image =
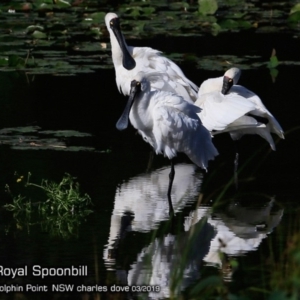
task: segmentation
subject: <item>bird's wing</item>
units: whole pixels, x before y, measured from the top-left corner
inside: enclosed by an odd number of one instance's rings
[[[210,131],[215,130],[220,131],[225,129],[228,125],[255,108],[254,104],[246,99],[235,94],[224,95],[219,92],[211,92],[213,93],[208,93],[201,96],[198,99],[195,104],[201,103],[200,107],[202,110],[199,115],[202,122],[205,127]]]
[[[251,98],[255,98],[255,97],[259,98],[256,94],[250,90],[244,87],[245,86],[237,85],[233,85],[230,90],[231,95],[233,93],[234,93],[239,95],[243,97],[248,99]],[[261,103],[261,100],[259,99],[260,101]]]
[[[156,72],[160,72],[167,75],[164,79],[165,91],[170,91],[174,93],[178,94],[182,96],[186,99],[190,99],[194,102],[197,98],[198,86],[196,85],[186,77],[181,69],[174,62],[167,58],[163,56],[161,52],[151,48],[147,47],[132,47],[133,54],[133,58],[136,60],[139,70],[148,73]],[[162,89],[162,81],[155,82],[157,83],[152,82],[152,87],[159,90]]]
[[[279,123],[273,115],[265,106],[260,98],[253,92],[242,86],[238,85],[235,85],[231,88],[230,93],[234,93],[246,98],[251,101],[255,104],[255,110],[251,111],[251,114],[266,118],[269,120],[271,133],[272,132],[276,134],[281,138],[284,139],[284,132],[282,128]]]
[[[242,130],[248,128],[266,128],[266,125],[257,121],[255,118],[248,116],[242,116],[233,122],[228,125],[224,130],[220,131],[214,131],[212,134],[214,135],[225,132],[229,132],[237,130]]]
[[[261,109],[256,109],[250,112],[253,115],[262,116],[268,119],[269,123],[268,124],[271,132],[275,133],[276,134],[281,138],[284,139],[284,132],[278,121],[276,119],[266,108],[264,113],[263,114]]]
[[[177,152],[183,152],[196,164],[200,167],[206,169],[209,160],[212,160],[218,153],[216,149],[212,143],[210,134],[203,126],[196,113],[199,109],[197,107],[185,101],[180,97],[170,94],[169,96],[165,96],[163,101],[154,106],[152,111],[153,117],[153,132],[156,142],[156,153],[163,153],[170,159],[176,156]]]

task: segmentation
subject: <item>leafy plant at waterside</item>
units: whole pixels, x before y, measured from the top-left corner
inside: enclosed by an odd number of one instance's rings
[[[92,203],[89,194],[82,194],[79,189],[79,185],[71,175],[66,173],[59,183],[43,179],[40,185],[30,182],[31,173],[29,171],[27,182],[24,187],[32,187],[40,189],[47,200],[44,200],[34,202],[26,197],[19,195],[13,198],[12,203],[4,205],[5,209],[13,212],[15,220],[17,221],[17,228],[22,229],[25,225],[28,229],[33,225],[40,224],[43,231],[47,231],[53,236],[59,236],[67,238],[78,233],[79,226],[92,211],[89,207],[90,207]],[[32,221],[37,214],[38,218],[35,222]],[[6,190],[9,190],[8,185]],[[12,195],[11,191],[8,192]]]
[[[31,173],[29,172],[26,186],[33,186],[42,189],[46,193],[47,199],[44,203],[40,204],[39,210],[43,214],[49,212],[52,214],[55,213],[61,215],[66,213],[70,213],[74,214],[74,212],[83,208],[87,205],[91,204],[91,200],[88,194],[81,195],[79,189],[79,185],[70,174],[66,173],[61,182],[57,183],[52,181],[45,180],[43,179],[40,185],[30,182]]]
[[[13,197],[13,203],[7,204],[6,203],[3,207],[7,210],[13,212],[13,217],[15,221],[17,229],[22,230],[25,226],[29,234],[30,230],[30,226],[32,225],[31,221],[32,217],[32,208],[31,201],[20,195],[19,195],[15,197]],[[11,193],[8,185],[6,185],[5,188],[7,193]],[[8,232],[10,226],[9,225],[6,229],[7,233]]]
[[[278,69],[276,68],[279,64],[279,63],[278,59],[276,55],[276,51],[277,50],[273,49],[271,55],[270,60],[267,66],[270,70],[270,74],[272,78],[273,83],[274,83],[278,74]]]
[[[299,269],[300,261],[300,236],[299,232],[294,232],[294,235],[290,236],[287,242],[286,248],[283,252],[279,261],[273,261],[271,270],[270,275],[270,286],[272,287],[272,291],[269,299],[280,299],[295,300],[299,299],[300,289],[300,267]],[[299,229],[299,223],[298,225],[298,231]],[[296,219],[299,220],[299,218]]]
[[[290,24],[290,25],[294,26],[299,24],[300,20],[300,3],[297,4],[291,8],[289,18],[288,16],[288,20]]]

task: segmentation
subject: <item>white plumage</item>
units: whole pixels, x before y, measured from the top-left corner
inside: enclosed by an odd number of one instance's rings
[[[207,218],[207,223],[214,227],[216,234],[209,242],[210,244],[210,249],[206,256],[203,259],[207,264],[221,267],[224,262],[223,257],[220,253],[230,256],[241,256],[248,252],[257,250],[263,239],[267,237],[280,222],[282,218],[284,210],[282,209],[274,209],[275,203],[274,199],[273,199],[261,206],[244,206],[237,202],[228,203],[222,210],[215,209],[212,214],[208,207],[201,206],[196,210],[191,212],[190,214],[185,220],[184,226],[186,231],[190,230],[191,225],[200,221],[199,220],[205,217]]]
[[[114,13],[108,13],[105,17],[105,22],[110,35],[112,58],[116,75],[116,81],[119,91],[125,95],[129,95],[131,81],[135,79],[137,74],[140,72],[148,73],[159,72],[164,74],[151,83],[151,88],[152,90],[156,89],[171,92],[182,96],[186,101],[193,102],[197,99],[197,95],[198,87],[186,77],[180,68],[173,62],[169,59],[161,55],[160,51],[147,47],[137,47],[127,46],[125,39],[121,32],[118,15]]]
[[[203,109],[199,115],[204,126],[214,134],[229,131],[231,136],[235,140],[239,139],[246,134],[257,134],[267,140],[273,150],[277,149],[270,132],[277,134],[280,138],[284,139],[284,134],[280,125],[276,119],[264,105],[259,97],[254,93],[243,86],[237,85],[241,72],[239,68],[231,68],[221,77],[209,79],[203,82],[199,89],[198,98],[195,104]],[[261,117],[266,119],[266,124],[259,122]]]
[[[194,104],[197,105],[202,109],[199,115],[204,126],[210,131],[214,134],[217,133],[233,130],[237,127],[238,128],[247,124],[249,126],[260,126],[256,120],[252,123],[253,118],[249,118],[248,122],[240,122],[240,126],[236,123],[233,123],[246,114],[251,111],[255,109],[255,105],[250,101],[246,100],[242,97],[238,95],[234,94],[224,95],[218,91],[214,91],[207,93],[200,96]]]
[[[117,124],[117,128],[121,130],[126,128],[128,123],[126,116],[130,110],[129,118],[131,123],[148,143],[152,146],[157,154],[163,154],[170,159],[174,158],[178,152],[183,152],[197,165],[202,168],[207,169],[208,161],[213,159],[218,153],[211,140],[210,133],[202,124],[197,114],[201,111],[198,107],[184,100],[181,96],[168,92],[156,90],[151,92],[150,84],[152,78],[156,79],[159,74],[147,74],[141,73],[136,76],[137,81],[133,81],[133,87],[139,87],[140,91],[135,95],[130,95],[126,109]],[[135,98],[132,105],[132,98]]]

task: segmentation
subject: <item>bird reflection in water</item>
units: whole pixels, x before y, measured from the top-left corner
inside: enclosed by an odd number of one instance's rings
[[[168,234],[161,238],[155,239],[153,243],[143,249],[137,256],[137,261],[132,265],[128,273],[128,285],[140,285],[145,284],[156,285],[160,285],[161,289],[160,293],[149,293],[149,299],[157,299],[168,298],[171,294],[177,295],[197,280],[201,282],[201,267],[203,264],[217,267],[223,271],[223,279],[226,281],[232,281],[232,270],[229,262],[229,258],[244,255],[250,251],[256,251],[262,241],[279,223],[283,214],[283,209],[279,209],[275,207],[274,198],[264,205],[259,207],[244,207],[237,203],[230,203],[220,212],[212,214],[210,208],[203,206],[192,212],[185,220],[184,224],[185,232],[177,235]],[[177,276],[181,268],[182,279],[178,280]],[[176,286],[172,285],[176,281]]]
[[[165,167],[155,170],[150,173],[144,173],[134,177],[123,183],[116,189],[114,208],[112,213],[110,231],[108,243],[104,251],[104,257],[107,267],[114,268],[115,259],[114,258],[114,253],[118,246],[119,241],[125,236],[127,231],[148,232],[157,228],[161,222],[169,219],[169,208],[166,191],[169,183],[169,167]],[[171,195],[175,213],[181,211],[189,202],[193,202],[198,197],[202,180],[202,173],[195,171],[196,167],[191,164],[182,164],[176,165],[176,175],[173,184]]]
[[[273,230],[280,222],[283,215],[283,209],[277,206],[274,199],[258,201],[259,205],[249,207],[249,200],[247,205],[242,205],[242,199],[239,201],[233,200],[223,205],[221,210],[206,206],[200,206],[186,217],[182,225],[184,229],[177,234],[168,233],[156,238],[136,255],[136,261],[131,264],[128,270],[116,270],[122,283],[128,285],[160,285],[160,292],[150,292],[143,296],[147,299],[160,299],[178,295],[196,281],[201,282],[201,269],[204,265],[213,266],[222,270],[224,281],[231,281],[233,271],[230,265],[230,258],[242,256],[251,251],[256,251],[261,243]],[[126,229],[144,232],[157,228],[159,222],[168,218],[168,207],[163,198],[164,194],[164,187],[159,175],[168,170],[161,169],[149,174],[145,174],[136,177],[121,185],[116,194],[115,201],[115,208],[113,213],[109,241],[104,252],[104,258],[108,269],[114,267],[108,256],[109,251],[117,247],[118,242],[124,231],[122,217],[130,212],[132,222]],[[195,199],[201,184],[201,178],[196,177],[191,165],[180,165],[183,169],[190,170],[185,186],[185,191],[181,190],[178,186],[184,186],[184,177],[177,176],[177,184],[174,190],[174,206],[178,211],[188,202],[188,198]],[[146,182],[150,182],[151,177],[152,188],[146,189]],[[193,178],[193,184],[186,184]],[[161,190],[162,195],[157,198]]]
[[[274,198],[265,203],[257,207],[242,206],[240,202],[232,202],[224,209],[211,215],[208,221],[215,229],[217,233],[216,235],[210,244],[210,250],[204,259],[208,264],[220,267],[223,265],[219,254],[221,252],[229,256],[241,256],[248,252],[257,250],[260,244],[267,236],[279,223],[283,214],[283,209],[276,207]]]

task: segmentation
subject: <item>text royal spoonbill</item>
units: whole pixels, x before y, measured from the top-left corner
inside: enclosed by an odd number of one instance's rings
[[[225,72],[224,76],[219,77],[206,80],[200,86],[198,94],[198,98],[195,104],[199,106],[203,109],[200,114],[200,117],[203,123],[210,131],[215,130],[214,134],[220,133],[228,130],[233,140],[237,140],[246,134],[257,134],[267,140],[273,150],[276,150],[274,141],[270,133],[274,133],[284,140],[284,133],[279,123],[265,106],[257,95],[243,86],[237,84],[241,74],[241,70],[238,68],[231,68]],[[222,129],[217,127],[218,124],[211,120],[211,116],[219,117],[218,121],[223,121],[222,116],[223,114],[216,111],[218,105],[215,100],[214,112],[212,107],[208,108],[204,107],[209,105],[206,102],[209,94],[216,91],[220,92],[224,95],[222,99],[230,99],[239,95],[241,100],[240,104],[241,108],[246,102],[250,109],[249,101],[253,106],[253,108],[243,114],[241,110],[241,116],[229,124]],[[233,107],[227,106],[223,102],[223,108],[219,103],[219,110],[225,109],[227,119],[232,111],[231,108]],[[221,98],[219,100],[222,104]]]
[[[197,99],[198,86],[188,79],[177,65],[169,59],[161,55],[160,51],[147,47],[138,47],[128,46],[121,31],[120,24],[120,20],[117,14],[113,13],[107,13],[105,17],[105,22],[110,35],[112,58],[116,75],[116,81],[119,91],[125,95],[129,95],[131,87],[131,81],[135,79],[136,75],[141,71],[145,73],[159,72],[165,74],[158,80],[152,82],[151,89],[154,89],[168,91],[182,96],[186,101],[193,102]]]
[[[173,158],[177,155],[177,152],[183,152],[190,158],[192,162],[203,169],[207,168],[209,160],[213,160],[218,153],[212,142],[210,133],[202,124],[197,114],[201,110],[196,106],[186,101],[181,96],[169,92],[156,90],[151,91],[151,83],[152,77],[157,78],[157,74],[145,74],[141,72],[136,77],[131,83],[131,87],[129,99],[124,111],[117,124],[117,129],[122,130],[128,127],[128,117],[131,123],[138,131],[142,135],[143,139],[151,145],[157,154],[163,154],[171,160],[171,170],[169,177],[168,198],[169,202],[170,212],[174,212],[171,199],[171,190],[173,181],[175,174]]]

